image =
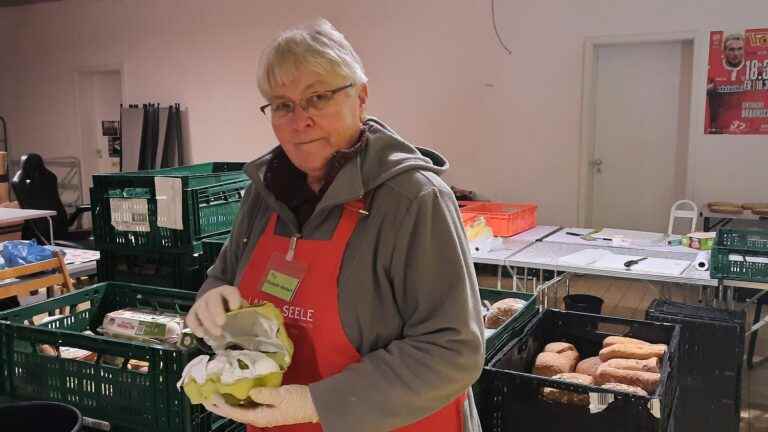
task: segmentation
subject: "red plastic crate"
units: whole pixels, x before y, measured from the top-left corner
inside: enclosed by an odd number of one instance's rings
[[[533,204],[521,203],[476,202],[461,208],[462,219],[478,216],[482,216],[496,237],[506,237],[515,235],[533,228],[536,226],[536,215],[537,205]]]

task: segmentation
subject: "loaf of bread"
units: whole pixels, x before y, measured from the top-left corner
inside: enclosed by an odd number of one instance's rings
[[[559,374],[573,372],[577,362],[572,359],[572,357],[550,352],[542,352],[536,357],[533,370],[533,374],[548,377],[552,377]]]
[[[640,387],[629,385],[617,383],[608,383],[603,385],[600,387],[607,389],[616,391],[620,391],[641,396],[648,397],[648,393]]]
[[[624,359],[630,359],[645,360],[651,358],[662,358],[665,352],[666,352],[667,346],[663,344],[648,345],[632,344],[617,344],[602,349],[599,353],[599,357],[603,362],[607,362],[608,360],[617,358]]]
[[[526,303],[525,300],[514,298],[506,298],[492,304],[489,311],[485,317],[485,327],[489,329],[495,329],[501,327],[505,322],[511,318],[524,307]]]
[[[658,373],[660,372],[659,365],[659,359],[655,357],[646,360],[626,359],[617,358],[609,360],[604,363],[608,367],[617,369],[649,372]]]
[[[599,357],[595,356],[583,360],[577,364],[575,371],[577,373],[586,375],[594,377],[596,375],[598,367],[602,364],[602,362]]]
[[[572,351],[577,352],[575,346],[569,343],[565,342],[554,342],[548,344],[544,347],[543,352],[552,352],[560,354],[568,351]]]
[[[616,369],[603,365],[598,368],[597,374],[594,381],[600,385],[611,383],[617,383],[624,384],[641,388],[650,394],[654,392],[658,385],[660,380],[660,374],[656,373]]]
[[[603,347],[608,347],[613,345],[622,344],[632,344],[647,345],[651,345],[650,343],[642,340],[633,338],[618,336],[610,336],[605,338],[603,342]]]
[[[768,203],[744,203],[740,205],[742,206],[741,207],[746,210],[763,209],[768,208]]]
[[[579,393],[575,392],[547,387],[542,389],[542,398],[548,401],[585,406],[589,406],[589,398],[588,394]],[[584,385],[594,385],[594,381],[592,377],[587,375],[576,373],[563,373],[554,376],[551,378]]]

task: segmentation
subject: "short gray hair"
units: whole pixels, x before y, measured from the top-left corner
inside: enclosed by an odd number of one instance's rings
[[[290,82],[301,69],[306,68],[324,74],[331,74],[340,76],[349,80],[355,84],[367,83],[367,78],[360,58],[346,39],[331,23],[324,19],[318,19],[314,23],[282,32],[267,48],[262,55],[260,63],[258,79],[258,87],[260,92],[265,99],[269,99],[275,87]]]

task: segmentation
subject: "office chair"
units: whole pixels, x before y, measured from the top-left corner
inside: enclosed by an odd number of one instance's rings
[[[59,195],[57,176],[45,166],[42,157],[34,152],[21,156],[20,169],[11,180],[11,186],[21,209],[51,210],[57,213],[51,217],[53,223],[54,243],[59,246],[79,248],[93,249],[92,231],[88,230],[70,231],[70,227],[75,223],[82,214],[90,211],[90,205],[80,205],[72,215],[67,214]],[[47,221],[38,219],[25,222],[22,232],[22,239],[35,239],[41,244],[50,244],[50,237]]]

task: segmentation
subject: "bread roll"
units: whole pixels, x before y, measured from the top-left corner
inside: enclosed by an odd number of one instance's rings
[[[628,359],[623,359],[617,358],[609,360],[604,363],[607,367],[618,369],[658,373],[660,372],[659,365],[659,359],[655,357],[646,360]]]
[[[608,383],[601,386],[603,388],[616,391],[620,391],[637,395],[641,396],[648,397],[648,393],[644,390],[636,386],[629,385],[617,383]]]
[[[651,345],[650,343],[642,340],[633,338],[617,336],[610,336],[605,338],[603,342],[603,347],[608,347],[613,345],[622,344],[632,344],[647,345]]]
[[[650,345],[628,344],[617,344],[602,349],[599,354],[600,359],[604,362],[615,358],[645,360],[651,358],[662,358],[666,350],[667,346],[663,344]]]
[[[576,362],[570,358],[557,353],[547,352],[541,352],[536,358],[533,370],[533,374],[541,376],[550,377],[563,373],[573,372]]]
[[[493,304],[485,318],[485,327],[489,329],[495,329],[502,326],[505,322],[511,318],[525,306],[526,302],[525,300],[514,298],[505,298]]]
[[[587,375],[593,377],[596,375],[598,367],[602,364],[602,362],[599,357],[595,356],[583,360],[577,364],[575,371],[577,373]]]
[[[589,406],[589,398],[588,394],[579,393],[575,392],[547,387],[542,389],[542,398],[551,402],[557,402],[582,406]],[[562,373],[554,376],[551,378],[584,385],[593,385],[594,381],[592,377],[587,375],[576,373]]]
[[[57,352],[56,348],[51,345],[45,344],[39,344],[41,345],[37,345],[37,350],[39,354],[51,357],[56,357],[58,354],[58,350]]]
[[[566,351],[564,352],[559,354],[560,356],[565,358],[572,362],[572,366],[571,371],[575,370],[576,365],[578,364],[580,360],[581,360],[580,355],[577,351]]]
[[[577,351],[574,345],[566,342],[554,342],[546,345],[543,350],[545,352],[552,352],[560,354],[569,351]]]
[[[616,369],[603,365],[598,368],[597,377],[596,375],[595,380],[598,384],[617,383],[640,387],[650,394],[654,392],[660,381],[660,374],[656,373]]]

